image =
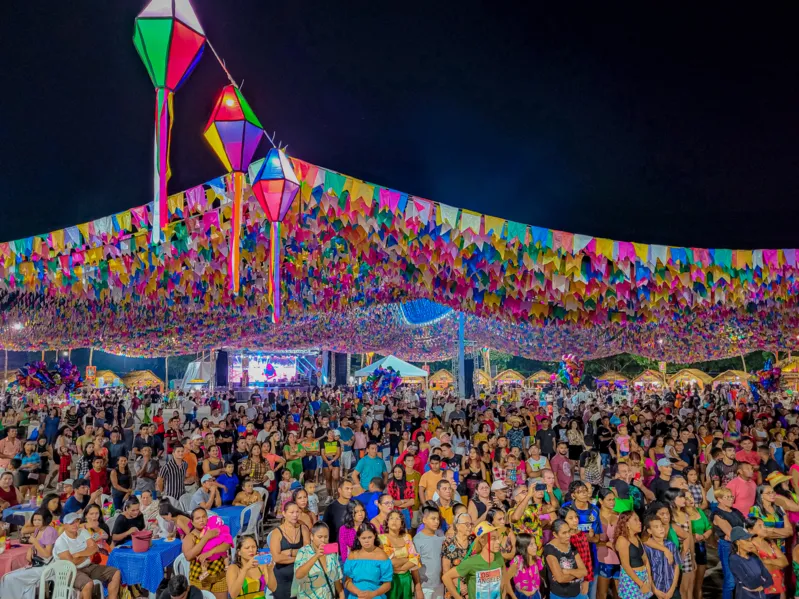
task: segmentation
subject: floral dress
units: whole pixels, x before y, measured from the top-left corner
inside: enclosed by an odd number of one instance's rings
[[[404,543],[399,546],[393,546],[387,534],[380,534],[379,539],[382,548],[390,559],[397,558],[407,558],[417,569],[421,564],[418,552],[413,544],[411,536],[407,533],[404,537]],[[393,575],[391,588],[387,595],[388,599],[406,599],[413,596],[413,583],[411,571],[400,573],[394,573]]]
[[[525,509],[521,518],[516,522],[512,522],[512,528],[515,533],[526,533],[531,535],[536,544],[539,556],[543,555],[543,528],[540,511],[542,506],[535,504],[531,504]]]
[[[458,545],[456,540],[454,537],[450,540],[446,541],[442,546],[442,557],[450,560],[452,567],[459,565],[467,555],[468,547],[462,548]],[[459,593],[462,591],[461,586],[461,579],[459,578],[455,580]],[[445,590],[445,597],[452,599],[448,590]]]

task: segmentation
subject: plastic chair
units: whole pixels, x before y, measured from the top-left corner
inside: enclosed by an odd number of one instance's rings
[[[188,578],[190,569],[189,564],[185,556],[181,553],[175,560],[173,563],[173,569],[175,574],[182,574]]]
[[[73,589],[73,584],[77,573],[75,565],[71,562],[63,560],[56,560],[42,569],[39,585],[39,599],[45,599],[48,580],[53,580],[54,587],[51,599],[72,599]]]
[[[192,493],[184,493],[178,500],[180,507],[185,513],[190,513],[191,509],[191,505]]]
[[[106,522],[107,525],[109,530],[113,530],[113,529],[115,522],[119,515],[119,513],[115,513],[114,515],[109,518]]]
[[[216,599],[215,595],[211,591],[205,590],[202,591],[203,599]]]
[[[239,535],[254,535],[257,541],[259,541],[259,534],[258,530],[261,517],[261,512],[263,508],[263,502],[257,502],[243,509],[240,518],[240,530]],[[245,522],[249,515],[249,519],[245,530]]]

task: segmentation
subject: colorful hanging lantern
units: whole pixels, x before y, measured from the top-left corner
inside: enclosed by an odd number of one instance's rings
[[[262,126],[237,87],[232,84],[224,87],[215,105],[203,135],[230,174],[229,186],[233,199],[228,275],[230,291],[238,293],[240,284],[239,261],[240,230],[242,222],[242,211],[244,176],[244,171],[250,163],[263,134]]]
[[[169,151],[173,106],[173,94],[189,76],[201,57],[206,40],[204,32],[188,0],[152,0],[136,19],[133,40],[136,48],[156,89],[154,160],[154,191],[152,240],[155,244],[161,240],[162,231],[166,226],[168,219],[167,196],[167,182],[171,174],[169,166]]]
[[[250,165],[249,172],[252,189],[271,224],[271,251],[269,289],[273,307],[273,322],[277,324],[280,320],[280,256],[281,248],[280,225],[291,206],[299,190],[300,185],[290,161],[283,151],[273,147],[265,158]]]

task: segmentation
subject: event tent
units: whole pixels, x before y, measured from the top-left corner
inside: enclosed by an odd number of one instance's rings
[[[544,370],[539,370],[526,379],[526,386],[532,388],[540,388],[545,386],[551,382],[552,374]]]
[[[598,387],[608,386],[612,384],[616,386],[625,386],[629,384],[629,378],[619,372],[611,370],[603,373],[603,374],[596,378],[596,383]]]
[[[117,387],[122,386],[122,382],[119,376],[111,370],[97,370],[95,377],[96,382],[94,387],[99,388]]]
[[[665,385],[665,379],[664,375],[657,371],[649,369],[646,369],[632,380],[633,386],[645,386],[649,385],[655,387],[661,387]]]
[[[790,357],[777,363],[776,366],[781,368],[781,387],[784,389],[789,389],[795,392],[799,391],[799,357]]]
[[[354,375],[357,378],[366,378],[379,368],[391,368],[397,372],[404,378],[422,378],[427,379],[428,373],[424,370],[400,359],[392,355],[389,355],[355,372]]]
[[[454,377],[450,371],[445,369],[441,369],[432,374],[428,380],[429,387],[434,390],[443,390],[455,386],[455,381]]]
[[[501,385],[513,384],[522,386],[525,382],[525,377],[518,372],[512,369],[506,369],[495,376],[493,380],[494,384]]]
[[[141,370],[137,371],[132,371],[122,376],[122,380],[123,384],[130,389],[139,388],[147,388],[157,386],[163,391],[165,383],[150,370]]]
[[[753,375],[741,370],[727,370],[715,377],[712,382],[714,388],[720,384],[745,384],[754,378]]]
[[[679,371],[671,376],[668,381],[669,387],[673,390],[679,385],[683,383],[693,385],[697,385],[701,390],[706,385],[711,383],[713,379],[707,374],[697,369],[687,368]]]
[[[197,359],[189,364],[183,378],[177,382],[178,388],[185,390],[203,388],[209,386],[214,374],[214,367],[211,359]]]
[[[473,382],[476,387],[491,387],[491,378],[485,370],[481,369],[475,369],[473,376]]]

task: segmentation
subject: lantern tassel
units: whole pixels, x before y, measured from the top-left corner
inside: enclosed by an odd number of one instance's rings
[[[280,285],[280,256],[281,252],[280,221],[273,221],[271,224],[271,274],[270,289],[273,308],[272,317],[272,322],[279,325],[281,314]]]
[[[231,173],[231,185],[233,196],[233,201],[230,240],[230,249],[228,257],[229,263],[229,288],[233,294],[238,294],[240,287],[240,233],[242,221],[243,181],[243,172],[235,171]]]
[[[171,133],[173,98],[173,93],[163,88],[157,88],[156,93],[155,122],[154,149],[154,194],[152,226],[152,243],[159,243],[163,238],[163,232],[168,222],[167,189],[167,184],[170,173],[169,166],[169,145]]]

